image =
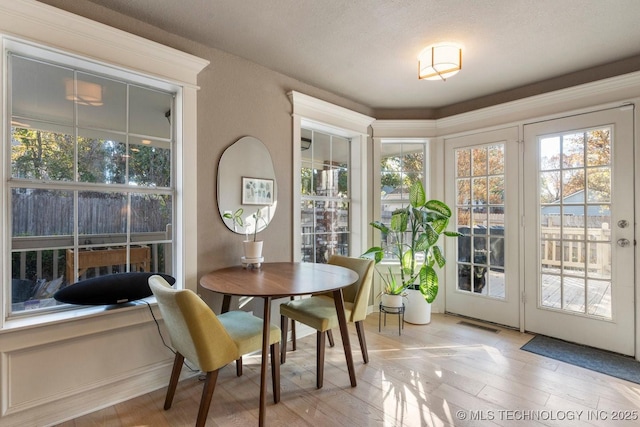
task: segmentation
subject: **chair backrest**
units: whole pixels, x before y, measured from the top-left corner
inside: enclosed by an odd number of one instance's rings
[[[161,276],[155,275],[149,278],[149,286],[156,299],[175,350],[192,362],[198,365],[201,370],[205,372],[213,371],[222,367],[240,357],[239,350],[215,314],[203,300],[192,291],[187,289],[179,290],[173,289]]]
[[[351,317],[348,321],[354,322],[366,319],[369,296],[372,286],[374,266],[374,261],[369,259],[348,257],[337,255],[332,255],[328,261],[328,264],[336,265],[351,269],[359,275],[359,279],[351,285],[343,289],[343,297],[345,302],[353,303],[353,307]]]

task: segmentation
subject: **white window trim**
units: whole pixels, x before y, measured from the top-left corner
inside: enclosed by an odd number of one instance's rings
[[[300,139],[301,141],[301,128],[310,129],[343,137],[351,140],[350,193],[351,197],[350,208],[350,256],[357,256],[365,250],[367,242],[368,224],[368,197],[367,152],[369,136],[369,127],[376,119],[294,91],[288,92],[293,108],[293,140],[292,144],[293,158],[293,201],[292,206],[293,226],[293,262],[300,262],[302,240],[301,231],[301,184],[300,180],[301,160]]]
[[[0,40],[3,49],[0,61],[3,82],[5,82],[6,66],[4,62],[7,46],[17,41],[23,44],[27,50],[29,46],[50,50],[51,54],[62,53],[118,69],[130,79],[129,73],[164,83],[171,88],[177,88],[178,95],[175,105],[175,117],[183,117],[176,121],[176,143],[175,174],[176,198],[174,256],[174,274],[179,284],[195,291],[197,286],[197,211],[186,208],[197,204],[197,140],[197,75],[210,62],[185,53],[32,0],[14,0],[0,3]],[[26,325],[24,319],[14,322],[5,320],[7,311],[5,284],[10,283],[10,269],[6,267],[10,252],[10,233],[4,233],[0,249],[0,271],[4,272],[2,276],[3,287],[0,300],[0,330],[17,328],[47,322],[43,316],[36,316]],[[0,223],[5,230],[9,229],[9,220],[6,215],[8,198],[4,191],[0,201]],[[5,183],[9,173],[5,150],[0,151],[0,165]],[[3,116],[7,116],[5,83],[0,88]],[[77,317],[77,313],[71,311],[57,314],[56,319]],[[6,120],[1,120],[0,129],[3,138],[7,138]]]

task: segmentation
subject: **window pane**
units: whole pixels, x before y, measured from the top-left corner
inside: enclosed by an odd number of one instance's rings
[[[596,202],[609,203],[611,200],[611,171],[610,167],[602,167],[598,168],[591,168],[587,169],[587,202],[592,203]]]
[[[457,182],[457,205],[469,205],[471,202],[471,183],[469,179],[458,179]]]
[[[73,125],[74,110],[73,91],[69,95],[70,100],[67,99],[65,82],[71,81],[73,90],[73,81],[74,75],[73,70],[17,56],[10,56],[11,72],[11,97],[12,119],[25,123],[30,119],[52,122],[67,125]]]
[[[471,175],[471,150],[466,149],[462,150],[458,149],[460,150],[456,150],[456,177],[467,177]]]
[[[303,160],[301,171],[301,195],[310,195],[314,192],[312,190],[313,180],[313,171],[310,162],[304,162]]]
[[[130,143],[129,158],[129,184],[133,185],[155,187],[171,187],[171,158],[172,154],[170,145],[161,141],[142,139],[139,144],[134,143]],[[136,142],[136,138],[131,138]]]
[[[125,193],[97,192],[87,191],[78,193],[78,223],[79,241],[81,245],[90,245],[116,243],[117,242],[126,243],[127,221],[127,197]]]
[[[131,225],[132,241],[139,241],[165,239],[170,239],[169,226],[172,222],[173,212],[172,213],[173,205],[171,195],[139,194],[131,194]],[[145,237],[145,233],[151,233],[154,235]]]
[[[584,164],[584,133],[579,133],[564,135],[562,142],[563,164],[564,168],[582,167]]]
[[[550,203],[557,202],[560,198],[560,172],[555,171],[553,172],[544,172],[540,173],[540,203]]]
[[[416,172],[421,174],[424,169],[424,144],[402,144],[403,151],[402,162],[402,167],[403,171],[408,172]]]
[[[121,136],[99,132],[89,131],[83,131],[78,137],[78,170],[79,180],[83,182],[110,184],[126,184],[126,144],[120,140]]]
[[[472,176],[483,176],[488,173],[487,164],[487,150],[484,148],[471,149],[472,153]]]
[[[539,141],[540,151],[540,170],[554,170],[560,168],[560,138],[556,136],[553,137],[543,138]]]
[[[491,175],[504,174],[504,145],[498,145],[496,146],[492,146],[488,148],[488,154],[489,158],[488,162],[489,168],[488,174]]]
[[[47,190],[28,188],[14,188],[11,192],[12,218],[12,237],[43,236],[73,236],[73,195],[72,191],[54,190]],[[74,241],[70,238],[65,243],[70,246]]]
[[[78,72],[76,76],[76,91],[78,99],[78,125],[82,127],[99,129],[113,131],[126,132],[126,109],[121,107],[126,105],[126,84],[116,81],[81,72]],[[87,102],[83,102],[85,95],[81,94],[84,90],[88,93],[96,92],[95,98],[99,97],[99,101]]]
[[[587,166],[605,166],[611,164],[611,153],[610,128],[602,128],[604,129],[594,130],[587,132]]]
[[[74,142],[71,128],[59,126],[55,131],[49,131],[16,127],[12,127],[12,142],[11,147],[12,177],[17,178],[50,181],[71,181],[75,178],[73,174]]]
[[[483,206],[487,204],[488,202],[487,198],[488,194],[487,187],[487,180],[486,176],[481,178],[473,178],[472,183],[472,190],[473,204]],[[478,210],[485,208],[476,208]]]
[[[504,195],[505,185],[503,176],[494,176],[490,177],[488,181],[489,185],[488,191],[489,203],[493,205],[504,205]]]
[[[562,172],[562,197],[565,203],[583,203],[584,201],[585,180],[584,169],[572,169],[570,170],[566,170]]]
[[[167,139],[171,139],[171,119],[172,95],[154,90],[131,85],[129,95],[130,99],[129,114],[130,119],[129,128],[129,132],[134,134]]]

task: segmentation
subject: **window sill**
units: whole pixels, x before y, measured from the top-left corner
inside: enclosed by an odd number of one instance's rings
[[[17,316],[6,320],[0,330],[0,334],[13,331],[48,326],[54,324],[59,324],[65,322],[72,322],[81,319],[97,318],[115,313],[123,313],[136,310],[142,307],[147,308],[147,303],[154,305],[157,303],[154,296],[123,304],[115,305],[85,306],[49,313],[34,315]]]

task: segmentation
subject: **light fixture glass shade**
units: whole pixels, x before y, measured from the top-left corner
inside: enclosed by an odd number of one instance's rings
[[[461,57],[461,48],[453,44],[440,44],[430,46],[424,49],[418,57],[419,75],[419,79],[430,80],[444,80],[456,74],[460,71],[462,62]]]
[[[102,86],[96,83],[79,80],[75,80],[77,91],[74,91],[74,79],[65,79],[65,98],[70,101],[76,101],[78,104],[92,106],[99,106],[103,105],[102,96]]]

